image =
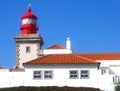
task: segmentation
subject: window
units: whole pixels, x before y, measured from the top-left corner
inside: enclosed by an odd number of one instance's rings
[[[106,69],[101,69],[101,74],[103,75],[107,73]]]
[[[44,71],[44,78],[47,79],[52,79],[53,77],[53,71]]]
[[[70,73],[70,79],[78,78],[78,71],[76,70],[71,70]]]
[[[81,70],[81,78],[89,78],[89,71],[87,70]]]
[[[116,84],[120,84],[120,77],[118,76],[113,76],[113,83]]]
[[[28,45],[26,48],[26,53],[30,53],[30,47]]]
[[[42,72],[40,71],[34,71],[33,74],[33,78],[36,79],[41,79],[42,77]]]

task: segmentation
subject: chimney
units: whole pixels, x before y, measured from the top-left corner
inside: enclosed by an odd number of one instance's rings
[[[67,38],[66,43],[66,47],[67,49],[71,49],[71,42],[70,38]]]

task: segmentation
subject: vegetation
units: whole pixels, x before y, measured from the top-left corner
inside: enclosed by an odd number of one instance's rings
[[[68,86],[62,87],[54,87],[56,86],[50,87],[25,87],[21,86],[23,87],[18,87],[4,88],[0,88],[0,91],[102,91],[100,89],[94,88],[78,87],[66,87]]]
[[[115,91],[120,91],[120,86],[115,86]]]

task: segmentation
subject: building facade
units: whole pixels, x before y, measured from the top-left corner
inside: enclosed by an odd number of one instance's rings
[[[77,54],[73,53],[73,51],[71,47],[71,42],[70,38],[67,38],[66,43],[66,48],[59,44],[56,44],[46,49],[41,49],[42,46],[44,42],[40,34],[37,33],[38,29],[37,20],[37,16],[34,15],[31,11],[31,7],[29,7],[27,13],[24,15],[22,17],[21,34],[16,35],[15,39],[16,45],[16,66],[12,69],[7,69],[0,67],[0,87],[2,88],[6,87],[27,86],[62,86],[83,87],[87,87],[100,88],[101,90],[108,91],[114,91],[115,86],[120,84],[120,53],[98,54]]]

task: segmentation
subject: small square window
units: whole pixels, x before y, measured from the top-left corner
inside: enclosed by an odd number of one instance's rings
[[[42,72],[40,71],[34,71],[33,74],[33,78],[36,79],[41,79],[42,77]]]
[[[70,79],[78,78],[78,71],[76,70],[71,70],[70,73]]]
[[[44,71],[44,78],[47,79],[52,79],[53,77],[53,71]]]
[[[101,74],[103,75],[107,73],[106,69],[101,69]]]
[[[81,70],[81,78],[89,78],[89,71],[87,70]]]
[[[30,47],[28,45],[26,48],[26,53],[30,53]]]

